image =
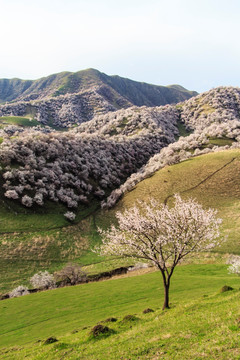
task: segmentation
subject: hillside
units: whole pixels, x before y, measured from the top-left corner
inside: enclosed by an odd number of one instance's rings
[[[239,225],[237,220],[239,191],[239,177],[236,168],[239,164],[239,146],[240,136],[239,115],[236,109],[239,105],[238,89],[230,87],[212,90],[205,94],[181,104],[156,107],[132,107],[96,117],[87,123],[66,132],[52,131],[48,128],[7,126],[0,130],[0,186],[1,272],[1,292],[8,291],[22,280],[26,285],[30,276],[40,269],[47,269],[51,272],[61,267],[68,261],[77,261],[87,266],[92,273],[111,269],[123,265],[125,260],[115,260],[100,258],[89,249],[100,240],[96,226],[109,226],[115,217],[115,211],[133,203],[138,199],[144,198],[144,193],[137,191],[149,182],[146,193],[158,197],[162,202],[175,192],[185,193],[195,197],[206,206],[216,207],[224,221],[223,233],[229,235],[227,242],[219,252],[239,253],[238,233]],[[210,99],[218,98],[219,108],[224,99],[228,99],[224,105],[226,111],[233,109],[235,115],[226,119],[224,111],[220,112],[217,120],[201,116],[202,110],[195,116],[194,124],[187,120],[183,123],[183,115],[196,105],[200,109]],[[67,212],[71,212],[72,222],[64,216]],[[156,181],[158,174],[165,174],[160,182]],[[29,124],[30,119],[22,119],[22,124]],[[173,177],[171,169],[178,169]],[[21,120],[11,117],[12,122]],[[100,203],[105,210],[100,211]]]
[[[104,204],[105,207],[112,207],[125,192],[130,190],[139,182],[165,166],[171,164],[177,163],[197,155],[218,151],[219,147],[231,148],[235,148],[239,147],[240,139],[240,89],[232,87],[221,87],[209,91],[175,106],[170,106],[166,112],[164,112],[164,107],[154,108],[162,117],[161,126],[164,127],[164,119],[168,126],[171,124],[178,128],[178,133],[173,131],[176,141],[166,147],[150,159],[148,163],[128,178],[126,182],[117,189],[115,189]]]
[[[52,75],[38,80],[28,81],[17,79],[10,80],[6,79],[0,80],[0,103],[7,103],[0,106],[0,116],[23,116],[30,115],[43,124],[68,127],[91,119],[98,114],[104,114],[110,111],[115,111],[121,108],[127,108],[134,105],[139,106],[158,106],[183,101],[198,94],[195,92],[189,91],[180,86],[168,86],[168,87],[153,85],[139,82],[117,76],[109,76],[94,69],[89,69],[74,73],[66,72]]]
[[[215,265],[178,266],[172,280],[171,309],[163,312],[160,308],[163,292],[160,275],[158,271],[142,275],[54,290],[25,296],[0,302],[0,330],[1,334],[0,347],[0,356],[4,359],[61,359],[65,358],[93,360],[118,359],[155,359],[159,358],[170,359],[184,359],[188,360],[204,358],[221,360],[230,359],[239,359],[239,290],[239,282],[237,277],[227,274],[227,269],[225,265]],[[91,328],[100,322],[112,330],[104,336],[94,339],[89,336]],[[223,294],[219,291],[226,283],[236,289]],[[58,341],[52,344],[45,345],[44,341],[49,337],[56,337]],[[151,308],[155,312],[143,314],[145,308]],[[124,319],[126,315],[134,315],[131,320]],[[116,321],[109,321],[114,317]]]
[[[87,69],[75,73],[69,72],[64,72],[52,75],[36,80],[6,79],[0,79],[0,102],[4,102],[35,99],[41,99],[45,97],[64,95],[68,93],[76,93],[88,90],[92,87],[108,86],[118,93],[118,97],[122,96],[126,99],[133,105],[142,106],[142,105],[153,106],[164,105],[170,103],[182,101],[198,94],[193,91],[189,91],[178,85],[168,86],[168,87],[153,85],[141,82],[134,81],[129,79],[118,76],[109,76],[94,69]]]
[[[220,288],[226,284],[238,289],[238,278],[228,274],[226,262],[231,254],[240,254],[239,232],[240,228],[239,206],[240,192],[240,105],[239,88],[228,88],[216,89],[176,105],[131,107],[96,116],[86,123],[64,132],[37,126],[32,117],[3,117],[0,126],[0,290],[3,294],[22,284],[28,286],[30,277],[41,270],[55,271],[63,268],[67,262],[80,263],[89,276],[98,275],[110,270],[135,264],[133,259],[100,256],[91,249],[101,242],[98,227],[106,229],[114,222],[116,213],[132,206],[139,200],[148,201],[151,196],[163,203],[171,203],[174,194],[178,193],[184,198],[193,197],[205,207],[212,207],[218,210],[218,216],[223,219],[221,235],[226,238],[225,242],[213,252],[188,257],[185,263],[178,267],[173,277],[170,297],[171,309],[165,313],[160,310],[163,295],[161,277],[152,267],[144,274],[140,271],[129,273],[122,278],[47,291],[15,299],[0,301],[0,335],[0,358],[59,359],[66,357],[105,360],[108,352],[108,358],[154,359],[160,357],[167,359],[191,359],[201,357],[224,360],[239,358],[238,342],[239,316],[238,290],[220,294]],[[98,340],[89,338],[90,329],[101,321],[113,331]],[[44,341],[50,336],[57,336],[58,342],[45,346]],[[142,314],[143,310],[148,307],[154,308],[154,313]],[[124,316],[131,314],[135,316],[131,322],[124,320]],[[108,317],[117,317],[115,322],[103,322]],[[65,216],[67,211],[71,213],[72,219]]]
[[[203,128],[212,124],[216,125],[223,122],[235,121],[239,121],[240,115],[240,88],[236,87],[232,87],[219,87],[200,94],[192,99],[190,99],[182,104],[180,107],[181,115],[181,119],[184,124],[188,127],[194,129],[199,128]]]
[[[223,151],[199,156],[177,164],[168,166],[156,172],[156,174],[142,181],[131,191],[127,193],[112,210],[95,210],[99,208],[99,201],[92,202],[91,207],[79,207],[76,220],[80,222],[69,227],[63,216],[64,208],[48,203],[38,210],[22,209],[13,202],[8,202],[8,211],[2,212],[1,231],[1,291],[5,292],[22,283],[27,284],[30,276],[41,269],[47,269],[52,272],[62,266],[69,261],[77,261],[85,265],[88,272],[95,273],[112,269],[130,262],[123,259],[118,260],[100,257],[96,254],[91,252],[91,247],[100,242],[100,237],[96,230],[98,226],[106,228],[114,221],[116,211],[132,206],[138,199],[147,200],[150,195],[161,201],[171,200],[171,195],[178,191],[182,196],[193,196],[206,207],[213,207],[219,210],[219,215],[223,220],[223,235],[228,235],[227,240],[217,252],[222,253],[232,253],[239,254],[239,213],[240,181],[239,176],[240,172],[235,170],[240,167],[240,149]]]

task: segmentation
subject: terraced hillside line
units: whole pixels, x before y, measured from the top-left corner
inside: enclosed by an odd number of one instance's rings
[[[182,194],[192,190],[194,190],[207,181],[217,173],[219,172],[229,165],[235,160],[236,160],[236,157],[235,157],[230,160],[230,161],[225,164],[220,168],[216,170],[211,174],[209,175],[204,179],[196,185],[188,189],[182,190],[184,191],[179,192],[179,194]],[[168,195],[164,201],[164,205],[166,205],[169,199],[173,197],[175,195],[173,194],[169,195]]]

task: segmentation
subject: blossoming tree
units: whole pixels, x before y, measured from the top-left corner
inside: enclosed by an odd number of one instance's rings
[[[232,274],[236,274],[240,276],[240,256],[234,255],[230,258],[229,262],[230,266],[228,268],[229,273]]]
[[[123,212],[117,212],[116,216],[118,220],[119,227],[112,225],[110,229],[106,231],[99,229],[103,239],[103,243],[100,248],[101,255],[111,255],[128,256],[150,260],[160,271],[162,275],[164,288],[164,302],[163,309],[169,308],[169,293],[170,281],[175,268],[184,257],[191,253],[200,251],[209,250],[213,248],[220,243],[219,236],[219,226],[222,220],[216,217],[216,211],[212,209],[206,210],[193,199],[183,200],[179,195],[175,195],[175,199],[174,206],[170,208],[168,205],[161,204],[153,199],[151,199],[149,204],[145,203],[140,203],[140,207],[135,206]]]

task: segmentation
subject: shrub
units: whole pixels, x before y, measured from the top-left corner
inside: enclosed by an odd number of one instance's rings
[[[74,221],[76,217],[76,214],[72,213],[74,212],[67,211],[64,215],[66,219],[68,219],[70,221]]]
[[[21,285],[11,291],[9,294],[10,299],[11,298],[23,296],[29,294],[28,288],[24,286]]]
[[[81,283],[86,281],[87,277],[86,273],[83,271],[81,266],[77,264],[68,263],[64,268],[59,271],[55,272],[54,275],[56,279],[57,282],[58,280],[61,284],[62,285],[73,285]]]
[[[111,317],[109,318],[108,318],[103,322],[116,322],[117,320],[117,318]]]
[[[228,272],[231,274],[236,274],[240,276],[240,256],[235,255],[231,256],[231,257],[228,262],[231,265],[228,268]]]
[[[41,289],[51,289],[56,287],[56,283],[54,279],[54,276],[47,271],[39,271],[41,272],[37,273],[30,278],[30,282],[33,287]]]

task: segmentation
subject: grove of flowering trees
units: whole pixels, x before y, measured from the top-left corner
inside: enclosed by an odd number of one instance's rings
[[[235,120],[240,121],[240,88],[228,86],[229,87],[218,87],[209,91],[203,93],[184,102],[180,108],[181,114],[181,120],[188,128],[193,129],[199,128],[203,129],[213,123],[217,124],[221,123]]]
[[[199,95],[180,104],[155,107],[130,107],[116,111],[113,107],[106,115],[100,111],[99,115],[92,113],[93,120],[87,121],[81,115],[86,109],[81,107],[86,102],[87,106],[94,103],[89,93],[69,94],[52,99],[34,100],[31,106],[35,107],[36,116],[41,123],[47,124],[50,116],[56,126],[70,127],[74,124],[81,124],[66,132],[55,131],[47,126],[24,129],[18,126],[7,126],[0,130],[0,164],[2,168],[1,174],[6,198],[21,202],[25,207],[43,206],[46,200],[63,202],[70,210],[71,217],[67,211],[66,218],[72,221],[75,215],[71,210],[76,209],[79,203],[87,204],[94,197],[102,200],[102,207],[112,207],[125,191],[131,190],[137,183],[161,168],[208,152],[218,151],[220,147],[210,144],[211,137],[232,139],[232,147],[238,147],[240,142],[240,89],[231,87],[220,87]],[[24,114],[29,105],[22,102],[0,106],[0,113]],[[178,127],[180,122],[194,133],[176,140],[179,134]],[[229,148],[230,144],[221,148]],[[96,91],[92,89],[94,96]]]
[[[25,116],[31,108],[31,113],[35,113],[35,118],[42,124],[48,125],[48,123],[53,122],[54,126],[67,128],[72,126],[74,124],[81,124],[82,122],[91,120],[97,113],[103,114],[109,111],[114,111],[118,109],[109,103],[99,94],[97,90],[93,88],[93,89],[75,94],[69,94],[41,99],[33,100],[20,101],[13,103],[8,103],[4,105],[0,105],[0,116]]]
[[[102,208],[111,208],[125,192],[132,190],[134,186],[141,181],[150,176],[160,169],[168,165],[172,165],[193,157],[212,152],[216,152],[221,150],[233,148],[240,148],[240,122],[235,120],[218,124],[212,124],[204,129],[199,129],[188,136],[184,137],[180,137],[178,141],[172,143],[160,150],[158,154],[152,156],[146,164],[135,173],[134,173],[118,188],[113,190],[106,200],[102,200]],[[232,140],[232,145],[214,146],[210,143],[210,137],[217,138],[227,138]]]
[[[219,226],[222,220],[216,217],[216,211],[212,209],[205,210],[202,206],[192,199],[184,200],[178,195],[175,195],[175,202],[173,208],[166,205],[160,204],[152,198],[149,203],[140,203],[139,207],[135,206],[122,212],[117,212],[116,215],[118,222],[118,227],[112,225],[109,230],[98,229],[102,236],[103,243],[99,250],[101,255],[129,256],[150,261],[160,270],[162,276],[164,288],[164,300],[163,309],[169,308],[169,295],[170,281],[175,268],[183,258],[192,253],[212,249],[220,243],[219,236]]]
[[[131,137],[124,137],[114,140],[94,135],[71,132],[55,132],[47,134],[39,132],[23,131],[17,137],[6,136],[0,146],[0,162],[3,168],[2,175],[4,182],[5,196],[11,199],[20,201],[24,206],[30,207],[34,205],[42,206],[46,199],[63,202],[69,208],[77,208],[79,203],[87,203],[91,197],[102,199],[107,191],[117,187],[132,173],[145,164],[150,157],[171,141],[160,131],[155,134],[149,132]]]

